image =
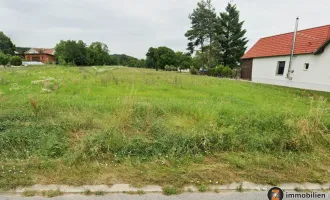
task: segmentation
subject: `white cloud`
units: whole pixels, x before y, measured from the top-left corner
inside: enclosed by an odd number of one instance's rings
[[[146,52],[150,46],[168,46],[176,50],[185,51],[187,42],[184,34],[190,26],[188,16],[196,6],[198,0],[104,0],[58,0],[54,1],[38,0],[0,0],[0,20],[1,30],[11,37],[17,46],[54,47],[59,40],[64,39],[82,40],[89,44],[94,41],[100,41],[107,44],[112,53],[124,53],[141,58],[145,57]],[[241,12],[241,19],[245,21],[245,27],[248,31],[247,36],[250,41],[249,46],[253,45],[260,37],[293,31],[296,16],[300,16],[300,29],[323,25],[330,24],[330,0],[293,0],[289,1],[285,0],[272,1],[268,0],[235,0]],[[212,0],[218,12],[223,11],[228,1]]]

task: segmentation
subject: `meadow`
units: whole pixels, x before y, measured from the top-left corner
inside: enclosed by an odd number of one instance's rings
[[[274,184],[288,182],[314,182],[321,183],[330,182],[330,93],[315,92],[240,81],[198,76],[175,72],[157,72],[152,70],[120,67],[81,67],[40,66],[34,67],[0,69],[0,189],[6,189],[35,184],[68,184],[72,185],[129,183],[136,186],[142,186],[147,184],[172,185],[179,187],[190,184],[220,184],[244,181]]]

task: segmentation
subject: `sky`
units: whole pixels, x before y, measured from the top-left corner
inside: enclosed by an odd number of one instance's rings
[[[167,46],[176,51],[185,51],[187,44],[187,40],[184,35],[190,27],[188,16],[197,5],[198,0],[0,0],[0,30],[10,37],[16,46],[29,47],[52,48],[61,40],[83,40],[87,45],[96,40],[107,44],[112,54],[127,54],[139,58],[144,58],[149,47]],[[244,27],[247,31],[246,37],[249,39],[248,48],[252,47],[259,38],[293,31],[296,17],[300,17],[299,29],[303,29],[330,24],[330,0],[234,0],[241,14],[241,20],[245,20]],[[229,0],[212,0],[217,13],[224,11]]]

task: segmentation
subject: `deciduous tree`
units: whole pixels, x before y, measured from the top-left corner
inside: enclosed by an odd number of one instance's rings
[[[15,54],[15,51],[16,47],[15,46],[9,37],[7,36],[2,32],[0,32],[0,52],[1,50],[4,54],[13,55]]]

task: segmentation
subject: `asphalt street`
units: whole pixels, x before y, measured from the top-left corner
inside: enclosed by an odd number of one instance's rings
[[[153,200],[268,200],[267,192],[245,192],[241,193],[237,192],[230,192],[226,193],[188,193],[182,194],[175,196],[165,196],[161,194],[148,194],[139,196],[139,195],[114,194],[102,196],[92,196],[72,195],[68,195],[51,198],[53,200],[95,200]],[[41,197],[24,197],[20,196],[0,195],[0,200],[49,200],[49,198]],[[329,199],[330,193],[329,196],[325,199]],[[295,200],[300,200],[299,198]]]

